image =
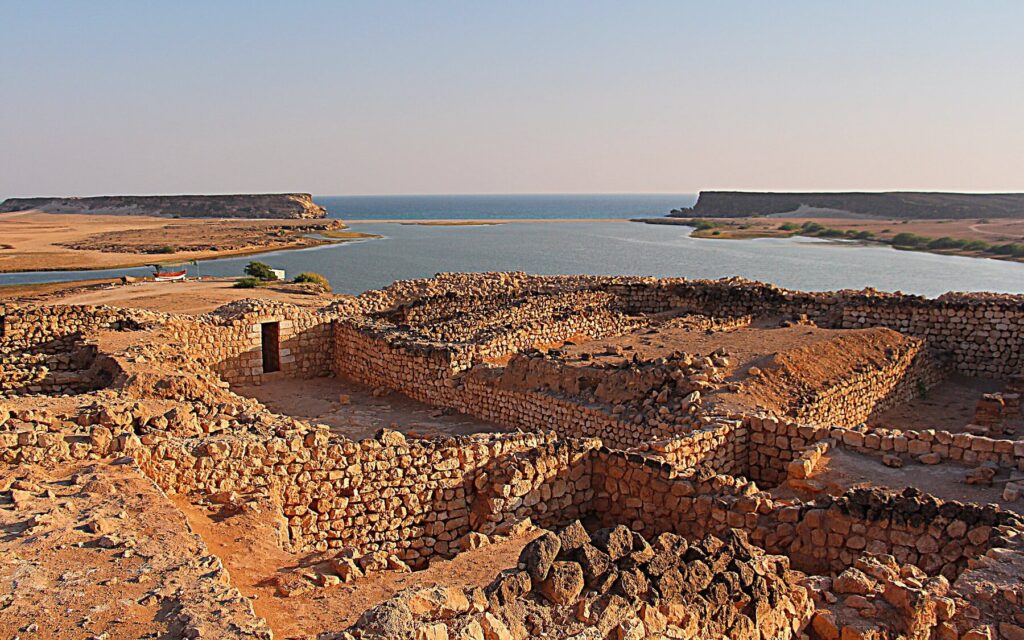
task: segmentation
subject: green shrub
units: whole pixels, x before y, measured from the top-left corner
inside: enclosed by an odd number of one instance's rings
[[[796,224],[791,222],[787,222],[779,226],[779,229],[785,231],[794,231],[800,228],[800,226]]]
[[[235,288],[255,288],[261,286],[263,283],[263,281],[256,277],[249,276],[241,278],[236,281],[233,286]]]
[[[825,229],[825,227],[817,222],[807,221],[801,225],[802,231],[807,234],[814,234],[819,233]]]
[[[264,281],[272,281],[277,280],[277,276],[273,272],[270,266],[264,263],[256,261],[250,261],[244,270],[244,273],[249,276]]]
[[[871,231],[863,230],[856,233],[854,237],[860,240],[870,240],[875,238],[875,234]]]
[[[698,230],[706,230],[715,228],[720,226],[720,224],[709,220],[699,218],[695,218],[688,221],[688,224],[695,227]]]
[[[312,272],[304,272],[297,275],[294,279],[294,283],[309,283],[317,286],[323,291],[328,293],[332,291],[330,283],[326,277],[318,273]]]
[[[911,233],[904,232],[896,235],[892,240],[892,244],[897,247],[920,248],[927,246],[930,238]]]
[[[986,251],[992,246],[988,243],[980,240],[972,240],[966,241],[963,247],[965,250],[978,251]]]
[[[843,237],[847,234],[843,231],[838,229],[830,228],[824,228],[819,231],[817,235],[821,237],[830,238],[834,238]]]
[[[1024,244],[1014,243],[1008,243],[988,247],[987,252],[999,255],[1003,255],[1017,257],[1024,257]]]
[[[945,236],[930,241],[927,245],[928,248],[933,250],[940,249],[952,249],[961,248],[966,244],[966,240],[955,239]]]

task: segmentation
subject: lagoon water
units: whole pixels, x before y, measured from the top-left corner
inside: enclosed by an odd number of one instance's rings
[[[479,271],[518,270],[541,274],[581,274],[677,276],[692,278],[717,278],[738,276],[770,282],[787,288],[813,290],[873,287],[877,289],[936,296],[950,290],[1024,293],[1024,263],[900,251],[884,246],[807,238],[728,240],[688,238],[689,227],[610,222],[528,222],[482,226],[431,226],[391,223],[358,224],[355,230],[381,234],[385,238],[330,245],[303,250],[267,253],[256,258],[293,274],[312,270],[327,275],[337,293],[354,293],[385,286],[395,280],[428,277],[440,271]],[[0,274],[0,285],[150,273],[149,268],[98,271]],[[203,261],[197,270],[201,275],[238,276],[251,257]]]
[[[692,206],[696,202],[697,194],[526,194],[504,195],[420,195],[398,196],[315,196],[314,201],[327,209],[329,218],[356,220],[470,219],[477,220],[512,219],[595,219],[649,217],[662,217],[675,208]]]

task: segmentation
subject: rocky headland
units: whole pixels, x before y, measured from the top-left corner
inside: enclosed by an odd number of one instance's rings
[[[914,219],[1011,218],[1024,218],[1024,193],[976,194],[956,193],[918,192],[773,193],[768,192],[702,191],[694,207],[676,209],[669,213],[670,217],[741,217],[793,213],[806,213],[809,217],[827,211],[889,218]]]
[[[310,194],[300,193],[275,194],[195,195],[145,196],[50,197],[28,198],[10,198],[0,203],[0,213],[32,210],[50,213],[73,213],[166,216],[194,218],[272,218],[301,219],[324,218],[327,212],[324,208],[314,203]]]

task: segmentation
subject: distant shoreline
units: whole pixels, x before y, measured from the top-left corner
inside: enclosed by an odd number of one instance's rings
[[[362,224],[413,224],[429,226],[461,226],[505,224],[546,223],[588,223],[611,222],[629,222],[630,218],[464,218],[442,218],[394,219],[354,219],[342,218],[343,222],[347,225]]]

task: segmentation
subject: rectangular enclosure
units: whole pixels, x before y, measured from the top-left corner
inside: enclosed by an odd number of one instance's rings
[[[268,373],[280,371],[280,326],[279,322],[267,322],[261,324],[261,340],[263,372]]]

